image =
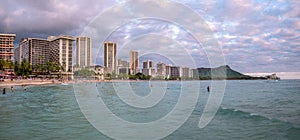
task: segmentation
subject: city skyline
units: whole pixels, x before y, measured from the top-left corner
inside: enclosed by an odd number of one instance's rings
[[[299,31],[300,27],[298,6],[299,2],[295,0],[287,1],[282,0],[269,2],[265,0],[259,1],[199,1],[183,1],[175,1],[191,8],[201,16],[210,27],[222,47],[225,57],[226,63],[235,69],[244,73],[277,72],[299,72],[299,59],[300,55],[299,44]],[[88,2],[84,1],[62,1],[48,1],[46,6],[44,2],[34,2],[36,1],[18,2],[13,0],[11,1],[4,1],[0,9],[0,19],[5,22],[0,22],[0,33],[12,33],[17,35],[15,41],[15,48],[22,37],[23,38],[31,37],[36,38],[45,38],[51,35],[67,34],[73,36],[79,36],[85,26],[96,16],[109,7],[120,3],[112,0],[103,0],[100,4],[92,0]],[[191,41],[189,35],[185,34],[184,29],[173,24],[161,21],[145,20],[140,21],[134,21],[127,24],[115,31],[108,39],[118,43],[130,40],[135,34],[160,33],[167,34],[174,39],[183,42],[188,46],[192,46],[196,43]],[[205,52],[196,48],[190,47],[186,47],[188,52],[200,54],[198,67],[206,67],[210,65],[205,58]],[[161,41],[150,45],[155,46],[165,53],[169,53],[164,45],[169,44],[160,45]],[[90,10],[83,12],[77,9],[89,7]],[[99,48],[96,44],[102,42],[96,42],[92,49]],[[48,11],[48,16],[42,16]],[[56,24],[49,24],[56,20]],[[33,17],[28,21],[28,16]],[[135,45],[141,45],[138,41]],[[66,11],[63,15],[61,11]]]

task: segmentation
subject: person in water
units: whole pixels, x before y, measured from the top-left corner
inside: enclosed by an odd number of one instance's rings
[[[207,86],[207,92],[210,92],[210,88],[211,87]]]
[[[13,86],[11,86],[11,87],[11,91],[13,94],[14,90]]]
[[[24,91],[26,91],[26,86],[24,85],[22,85]]]
[[[3,94],[6,94],[6,90],[7,89],[3,88]]]

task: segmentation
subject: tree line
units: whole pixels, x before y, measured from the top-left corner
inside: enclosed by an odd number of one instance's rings
[[[15,61],[15,63],[11,61],[0,59],[0,70],[10,69],[14,69],[14,74],[17,76],[28,76],[32,74],[39,75],[47,75],[51,73],[49,72],[58,72],[62,70],[64,70],[63,66],[58,63],[52,62],[46,62],[46,64],[45,65],[39,64],[37,64],[33,66],[25,59],[22,60],[21,63],[17,63],[17,61]]]

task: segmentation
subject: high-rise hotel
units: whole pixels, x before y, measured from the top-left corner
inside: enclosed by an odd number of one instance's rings
[[[149,60],[143,62],[143,66],[142,73],[145,75],[151,75],[153,77],[157,76],[155,74],[154,64],[153,61]]]
[[[13,61],[14,53],[14,40],[16,36],[15,34],[0,34],[0,59],[9,60],[9,61]]]
[[[14,51],[15,56],[15,60],[19,65],[23,59],[24,59],[29,62],[30,65],[34,68],[36,64],[43,65],[45,65],[48,60],[49,62],[49,41],[45,39],[35,38],[23,38],[20,42],[18,47],[15,48],[15,53]]]
[[[104,42],[104,65],[106,68],[107,69],[106,72],[112,74],[112,73],[116,73],[117,67],[117,57],[116,55],[117,51],[117,47],[116,43],[112,42]]]
[[[49,61],[57,63],[62,65],[64,69],[62,70],[65,72],[72,72],[73,70],[72,64],[73,62],[73,47],[75,39],[74,37],[63,35],[59,35],[61,36],[52,36],[48,37],[48,41],[50,41],[49,46],[49,53],[50,51]]]
[[[87,37],[77,37],[76,40],[76,67],[82,68],[91,66],[92,62],[92,58],[91,54],[92,54],[91,46],[92,46],[91,42],[91,38]]]
[[[136,51],[130,51],[130,73],[132,74],[136,74],[138,71],[138,65],[139,61],[138,56],[138,52]]]

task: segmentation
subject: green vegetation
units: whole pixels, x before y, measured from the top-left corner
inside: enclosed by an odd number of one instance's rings
[[[74,72],[74,76],[79,76],[85,78],[93,76],[95,76],[95,72],[91,70],[86,69],[82,69]]]
[[[0,70],[4,70],[6,68],[13,69],[14,67],[14,63],[11,61],[0,59]]]
[[[122,73],[118,75],[117,78],[120,79],[128,79],[129,75],[128,77],[128,74],[124,74]]]
[[[29,76],[32,72],[32,68],[29,63],[26,59],[23,59],[23,60],[20,65],[16,64],[15,63],[14,71],[15,75],[20,76]]]
[[[210,79],[219,80],[224,80],[222,79],[231,80],[248,80],[263,79],[267,79],[264,77],[253,77],[246,75],[245,75],[241,73],[231,69],[228,65],[224,65],[226,66],[222,66],[215,68],[198,68],[199,80],[212,80]]]
[[[16,76],[23,76],[27,77],[32,74],[39,75],[47,75],[51,73],[52,72],[60,72],[61,70],[65,70],[62,68],[64,67],[59,64],[52,62],[47,62],[46,65],[37,64],[33,66],[31,66],[29,62],[25,59],[24,58],[20,64],[16,63],[18,62],[13,63],[12,61],[8,61],[6,60],[0,59],[0,70],[10,69],[14,69],[14,72]]]
[[[147,76],[141,73],[138,73],[134,75],[129,75],[129,79],[132,80],[138,80],[136,79],[143,80],[150,80],[151,78],[151,76],[149,75]]]

